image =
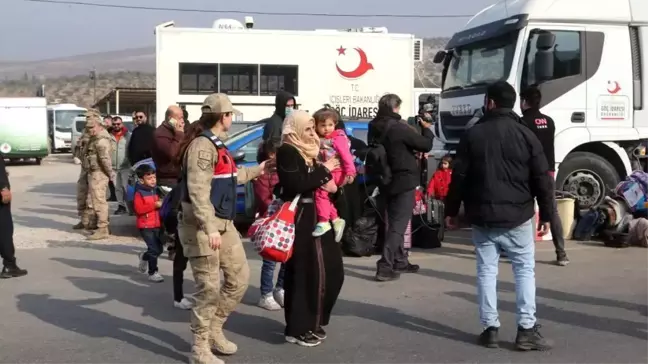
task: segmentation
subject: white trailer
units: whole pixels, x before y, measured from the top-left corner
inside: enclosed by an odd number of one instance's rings
[[[172,21],[156,26],[156,61],[157,115],[163,115],[168,105],[177,104],[185,107],[191,120],[199,119],[201,105],[206,95],[215,92],[228,93],[235,107],[244,114],[236,120],[255,121],[271,116],[275,109],[275,95],[280,91],[286,91],[295,95],[299,108],[313,112],[327,103],[336,108],[346,117],[365,119],[375,117],[378,99],[386,93],[396,93],[404,100],[401,112],[405,117],[417,112],[413,107],[414,62],[420,60],[422,41],[409,34],[388,34],[384,28],[365,28],[357,30],[325,30],[303,31],[247,29],[235,20],[220,20],[215,22],[213,28],[177,28]]]
[[[582,205],[587,208],[598,204],[609,190],[642,163],[636,163],[645,149],[642,145],[648,135],[648,1],[644,0],[503,0],[491,5],[474,16],[461,31],[453,35],[446,48],[435,57],[436,63],[443,63],[443,89],[440,96],[440,138],[446,145],[434,148],[435,157],[454,149],[473,114],[484,105],[486,85],[498,80],[505,80],[519,90],[536,83],[543,94],[542,112],[551,116],[556,122],[555,142],[556,188],[577,194]],[[516,107],[519,113],[519,98]]]
[[[13,160],[34,158],[38,165],[49,153],[47,111],[46,112],[47,100],[43,97],[18,97],[14,98],[0,98],[0,152],[3,158]]]

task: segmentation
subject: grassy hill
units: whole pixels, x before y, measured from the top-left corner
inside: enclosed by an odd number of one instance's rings
[[[94,103],[93,81],[88,76],[93,67],[97,71],[96,98],[100,98],[115,87],[138,87],[155,88],[155,48],[149,47],[67,57],[63,58],[30,62],[0,62],[0,97],[34,96],[41,84],[45,84],[48,101],[71,103],[87,107]],[[440,83],[440,67],[431,63],[435,53],[447,44],[448,38],[424,38],[423,61],[415,66],[415,87],[438,87]]]

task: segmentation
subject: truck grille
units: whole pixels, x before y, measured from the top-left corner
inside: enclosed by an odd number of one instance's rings
[[[441,127],[443,134],[448,141],[458,141],[463,134],[466,124],[472,119],[472,115],[452,116],[450,112],[440,112]]]

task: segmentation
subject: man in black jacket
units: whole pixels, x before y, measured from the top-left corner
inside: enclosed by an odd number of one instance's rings
[[[151,150],[153,146],[155,127],[154,127],[148,123],[146,115],[144,112],[139,111],[134,113],[134,122],[136,125],[131,134],[130,140],[127,149],[127,157],[131,166],[140,161],[151,157]]]
[[[410,264],[404,249],[404,234],[408,223],[411,218],[415,200],[415,190],[420,182],[420,165],[417,153],[426,153],[431,151],[434,137],[430,123],[422,119],[419,122],[422,128],[422,133],[418,133],[400,118],[399,112],[402,101],[396,94],[386,94],[379,100],[377,116],[369,123],[368,138],[371,144],[382,144],[385,148],[387,163],[391,171],[392,179],[388,185],[380,187],[381,205],[384,204],[387,215],[387,228],[381,257],[377,264],[376,281],[386,281],[398,279],[401,273],[416,273],[419,269],[418,265]]]
[[[0,273],[0,278],[12,278],[26,275],[27,271],[18,267],[16,263],[15,252],[15,248],[13,240],[13,236],[14,228],[11,211],[11,201],[12,199],[11,188],[4,160],[4,155],[0,154],[0,242],[0,258],[2,258],[3,267]]]
[[[472,225],[472,239],[476,248],[477,262],[477,290],[481,324],[485,329],[479,338],[481,344],[491,348],[498,347],[498,330],[500,325],[497,309],[497,292],[496,288],[500,248],[506,252],[511,261],[516,284],[518,330],[515,344],[519,350],[546,350],[551,346],[538,332],[535,314],[535,247],[533,226],[535,198],[539,206],[541,235],[547,233],[551,216],[553,190],[541,144],[536,136],[522,124],[519,117],[512,109],[516,100],[516,93],[513,87],[504,81],[500,81],[488,87],[486,113],[482,119],[465,132],[460,141],[454,162],[452,179],[445,203],[446,221],[448,228],[456,228],[456,218],[462,200],[467,218]]]
[[[549,171],[551,178],[555,183],[554,177],[555,171],[555,151],[554,147],[555,125],[552,118],[540,112],[541,94],[540,90],[534,85],[521,92],[520,96],[523,115],[522,120],[527,127],[537,136],[543,148],[544,153],[547,160]],[[550,223],[552,238],[555,249],[558,265],[565,266],[569,264],[569,260],[565,251],[565,245],[561,220],[557,208],[556,200],[554,195],[552,214]]]
[[[273,138],[281,138],[281,133],[284,119],[296,108],[296,101],[294,96],[288,92],[280,91],[275,98],[275,111],[271,117],[264,119],[258,122],[265,124],[262,138],[263,142]]]

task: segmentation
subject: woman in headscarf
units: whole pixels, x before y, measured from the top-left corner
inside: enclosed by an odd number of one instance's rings
[[[341,164],[336,158],[321,164],[316,163],[319,151],[319,139],[315,131],[314,120],[307,112],[296,110],[284,120],[282,132],[282,145],[278,150],[276,158],[279,183],[282,189],[280,195],[283,201],[292,201],[299,193],[301,197],[297,206],[294,250],[291,258],[286,264],[284,279],[286,328],[285,335],[288,342],[308,347],[318,346],[327,336],[323,328],[329,323],[330,315],[344,281],[344,275],[341,249],[335,241],[332,231],[320,237],[313,237],[312,232],[317,222],[315,206],[313,200],[314,191],[321,187],[332,193],[337,191],[330,172]]]

